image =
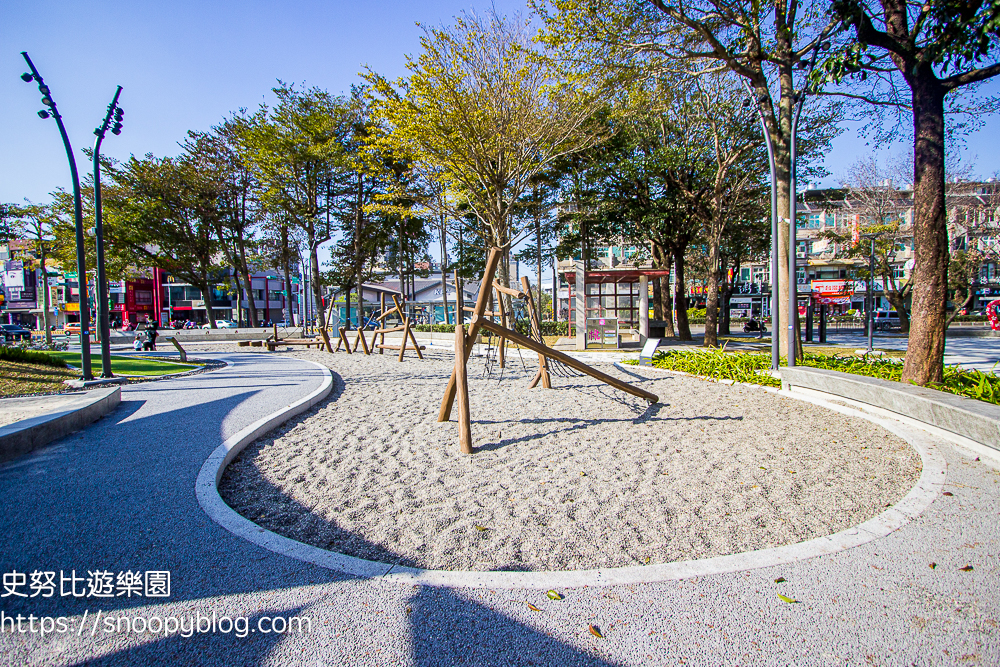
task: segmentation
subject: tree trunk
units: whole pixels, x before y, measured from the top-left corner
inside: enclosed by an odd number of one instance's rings
[[[927,73],[915,73],[911,80],[914,132],[914,236],[915,272],[919,279],[913,287],[913,320],[901,381],[924,385],[942,381],[946,325],[947,279],[949,256],[945,202],[944,166],[945,150],[943,95],[929,66]]]
[[[717,266],[719,259],[719,238],[713,235],[709,242],[708,270],[705,329],[703,346],[708,347],[716,347],[718,343],[717,333],[718,329],[719,295],[719,273]]]
[[[236,305],[236,322],[237,326],[242,326],[242,289],[240,276],[238,270],[234,270],[233,279],[235,283]]]
[[[249,271],[245,248],[245,242],[242,236],[238,239],[238,249],[240,262],[247,294],[247,308],[250,327],[258,327],[258,321],[252,284],[252,278]],[[265,310],[267,307],[268,302],[267,300],[269,295],[265,294]]]
[[[675,253],[674,258],[676,275],[675,280],[674,301],[676,312],[676,316],[677,338],[682,341],[689,341],[693,340],[691,333],[688,319],[685,280],[684,276],[685,264],[684,258],[682,253]]]
[[[309,249],[309,256],[312,278],[312,287],[314,296],[316,300],[317,316],[316,322],[321,326],[325,323],[325,308],[322,296],[322,287],[320,279],[320,270],[318,256],[318,248],[315,242],[315,237],[311,235]]]
[[[203,295],[209,326],[210,324],[210,329],[217,329],[214,311],[212,304],[212,292],[208,281],[207,274],[203,274],[200,279],[198,286],[201,290]]]
[[[283,266],[282,266],[284,278],[285,305],[287,311],[286,322],[293,323],[291,294],[290,265],[289,259],[287,253],[283,258]],[[301,325],[302,313],[302,305],[300,302],[299,307],[299,317]]]
[[[46,265],[46,253],[44,249],[44,245],[40,240],[40,258],[43,286],[43,314],[42,321],[44,330],[46,347],[51,347],[52,341],[49,319],[50,301],[50,291]],[[40,239],[42,234],[39,234]]]
[[[294,319],[292,309],[290,271],[290,260],[291,250],[289,246],[288,229],[287,224],[280,224],[280,238],[281,244],[280,257],[281,267],[283,271],[284,279],[285,305],[287,312],[286,320],[294,325]],[[302,314],[303,310],[301,302],[299,304],[299,325],[302,325]]]
[[[447,265],[448,261],[446,239],[446,230],[445,221],[443,213],[439,213],[439,227],[440,241],[441,263],[441,279],[444,322],[447,326],[451,324],[451,320],[448,308],[447,281]],[[456,313],[456,317],[461,316]]]
[[[901,333],[908,334],[910,330],[910,320],[905,307],[905,298],[906,290],[905,287],[899,291],[894,289],[885,291],[886,298],[897,312],[899,316]],[[883,284],[887,286],[891,284],[891,279],[883,276]],[[972,291],[970,288],[970,297],[969,301],[971,302]]]
[[[542,322],[542,296],[543,292],[542,285],[542,247],[540,218],[536,210],[535,219],[536,257],[536,269],[537,285],[536,283],[537,298],[535,303],[536,309],[536,321]]]

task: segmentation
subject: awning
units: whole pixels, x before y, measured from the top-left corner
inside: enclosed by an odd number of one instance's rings
[[[616,283],[637,283],[642,275],[648,278],[659,277],[667,277],[671,274],[669,269],[640,269],[633,268],[629,269],[593,270],[585,271],[585,284]],[[568,282],[575,283],[575,271],[568,271],[563,274]]]

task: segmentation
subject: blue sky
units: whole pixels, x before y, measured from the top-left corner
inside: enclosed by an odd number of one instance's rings
[[[88,166],[79,149],[93,144],[92,130],[98,125],[117,85],[124,86],[121,103],[126,112],[124,133],[106,139],[103,152],[118,159],[132,154],[174,154],[187,129],[206,129],[240,106],[252,108],[268,98],[276,79],[303,82],[337,92],[347,91],[364,65],[391,76],[403,74],[404,54],[416,52],[421,30],[414,23],[440,24],[475,3],[460,0],[384,1],[376,3],[308,0],[280,2],[222,0],[105,2],[96,0],[6,0],[0,11],[0,201],[45,200],[54,188],[69,185],[69,173],[55,124],[34,115],[41,106],[36,88],[18,79],[25,67],[19,51],[27,50],[50,86],[66,122],[82,171]],[[1000,119],[993,117],[985,129],[969,139],[969,153],[978,154],[978,172],[986,176],[1000,169],[1000,152],[993,148],[1000,133]],[[862,154],[870,150],[852,129],[837,139],[825,163],[834,176],[823,183],[831,185]],[[517,0],[493,0],[501,12],[523,11],[524,3]],[[906,150],[906,144],[888,150],[891,154]]]

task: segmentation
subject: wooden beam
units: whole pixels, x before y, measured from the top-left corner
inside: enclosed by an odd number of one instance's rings
[[[521,299],[525,298],[525,294],[523,292],[510,288],[502,286],[498,282],[494,280],[493,287],[500,292],[506,294],[515,298]]]
[[[462,453],[473,454],[471,435],[471,420],[467,376],[467,356],[465,346],[465,334],[463,325],[459,323],[456,327],[455,342],[455,361],[454,374],[456,378],[458,405],[459,445]]]
[[[375,346],[376,348],[392,350],[400,350],[402,346],[398,345],[384,344],[380,344]],[[425,350],[427,346],[419,346],[418,350]]]
[[[480,326],[478,315],[485,311],[487,302],[492,291],[489,287],[492,283],[501,254],[499,248],[491,248],[486,264],[472,320],[468,332],[469,339],[474,341],[478,335]],[[456,371],[454,368],[446,387],[439,413],[438,422],[449,421],[456,393]],[[471,343],[463,348],[464,352],[462,354],[466,363],[473,347]]]
[[[386,306],[385,292],[380,292],[380,312],[385,314]],[[385,341],[385,334],[386,333],[382,332],[381,337],[381,341],[384,345]],[[373,345],[375,345],[378,336],[378,332],[373,338]],[[379,349],[379,354],[383,354],[385,350]],[[382,322],[381,318],[379,321]]]
[[[620,390],[642,398],[651,403],[657,403],[659,396],[635,387],[623,381],[603,373],[572,357],[561,352],[550,348],[518,333],[502,327],[493,322],[484,319],[479,321],[480,327],[498,335],[506,337],[513,342],[557,360],[568,366],[608,384]]]
[[[497,303],[499,307],[500,315],[500,324],[504,329],[508,329],[505,306],[502,294],[498,291],[496,295]],[[498,342],[498,354],[499,366],[501,369],[505,368],[505,362],[506,340],[502,335]]]
[[[357,330],[357,334],[354,346],[354,350],[356,353],[359,343],[362,345],[365,355],[370,355],[370,350],[362,327]]]
[[[337,349],[339,350],[340,346],[340,342],[344,342],[344,347],[347,353],[351,354],[352,352],[349,340],[347,338],[346,331],[344,327],[339,327],[340,341],[338,344]]]
[[[539,340],[543,340],[542,338],[533,296],[530,287],[530,283],[527,276],[522,276],[522,286],[526,296],[527,307],[529,311],[529,316],[534,336]],[[536,387],[539,378],[541,380],[543,388],[551,389],[551,382],[549,372],[547,359],[543,354],[539,353],[539,367],[538,376],[532,382],[528,389]]]
[[[399,362],[403,361],[406,348],[407,341],[408,335],[410,332],[410,322],[408,316],[404,321],[404,329],[402,342],[400,348],[398,360]]]

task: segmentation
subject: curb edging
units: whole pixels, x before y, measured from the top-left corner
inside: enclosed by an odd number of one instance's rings
[[[313,364],[327,371],[328,381],[322,387],[303,399],[243,429],[217,448],[202,467],[195,487],[199,503],[214,521],[235,535],[275,553],[351,576],[402,584],[444,587],[520,589],[541,589],[620,585],[662,582],[755,569],[793,563],[859,546],[886,536],[918,517],[940,494],[947,477],[947,463],[935,444],[937,440],[931,433],[902,422],[815,397],[788,393],[774,388],[751,385],[780,395],[810,403],[850,416],[860,417],[883,427],[902,438],[915,449],[921,458],[922,470],[917,482],[897,504],[867,521],[834,534],[790,545],[723,556],[661,564],[586,570],[506,572],[437,570],[403,567],[394,564],[371,561],[315,547],[272,532],[243,517],[223,501],[218,491],[218,483],[227,465],[245,446],[287,419],[306,410],[328,394],[332,383],[328,368]]]
[[[18,421],[0,428],[0,462],[12,460],[81,429],[113,411],[121,403],[121,386],[107,388],[89,390],[77,400],[65,405],[57,411]]]

